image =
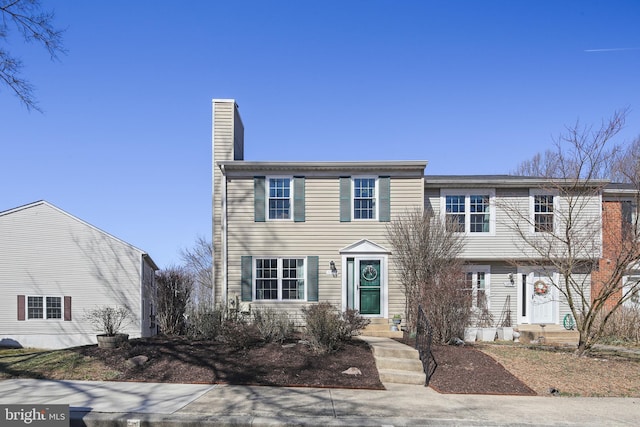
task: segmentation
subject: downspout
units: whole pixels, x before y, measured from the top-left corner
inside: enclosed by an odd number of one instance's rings
[[[222,227],[221,234],[222,256],[222,281],[221,300],[226,308],[227,300],[228,285],[227,281],[228,273],[228,258],[227,235],[227,182],[225,169],[224,165],[219,165],[222,173],[221,187],[221,199]]]

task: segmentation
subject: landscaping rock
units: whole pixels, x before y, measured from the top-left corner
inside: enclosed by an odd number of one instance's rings
[[[362,372],[356,367],[351,367],[346,370],[342,372],[344,374],[357,376],[358,375],[362,375]]]
[[[142,355],[138,355],[127,360],[127,364],[132,367],[140,367],[144,365],[149,359],[147,356]]]

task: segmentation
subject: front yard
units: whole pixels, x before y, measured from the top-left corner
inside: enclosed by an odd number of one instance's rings
[[[204,383],[257,384],[263,385],[356,388],[382,388],[371,352],[365,343],[358,340],[348,343],[342,351],[328,355],[317,355],[306,344],[295,341],[284,344],[257,344],[238,349],[231,349],[222,343],[210,341],[192,342],[182,338],[158,338],[131,340],[124,347],[117,349],[99,349],[95,345],[55,351],[15,350],[0,350],[0,378],[29,378]],[[567,350],[542,349],[523,345],[477,344],[473,348],[448,346],[434,348],[439,367],[431,382],[435,389],[444,393],[472,393],[531,394],[531,390],[540,395],[549,395],[551,388],[561,395],[578,396],[640,397],[640,353],[598,350],[592,357],[578,358]],[[341,372],[356,366],[362,375],[348,375]],[[133,360],[134,356],[145,356]]]

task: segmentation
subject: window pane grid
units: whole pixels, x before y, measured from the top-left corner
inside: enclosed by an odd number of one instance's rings
[[[256,299],[278,299],[277,288],[277,259],[258,259],[256,267]]]
[[[291,219],[290,212],[291,201],[290,178],[271,178],[269,181],[269,198],[268,203],[269,215],[269,219]]]
[[[354,219],[375,219],[375,179],[371,178],[356,178],[354,181]]]
[[[44,311],[43,302],[43,297],[33,297],[29,296],[28,299],[27,309],[28,319],[42,319]]]
[[[62,319],[62,304],[61,297],[46,297],[46,319]]]
[[[489,196],[470,196],[470,232],[489,232]]]
[[[446,196],[446,226],[448,231],[460,232],[464,232],[465,228],[465,196]]]
[[[534,198],[534,227],[536,232],[553,232],[553,195],[536,195]]]
[[[281,299],[286,300],[304,299],[304,259],[280,259],[275,258],[271,259],[256,259],[256,299],[275,300]]]

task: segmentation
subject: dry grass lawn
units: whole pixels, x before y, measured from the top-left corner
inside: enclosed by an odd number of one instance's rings
[[[618,350],[596,350],[590,357],[577,357],[570,350],[533,348],[521,345],[494,345],[483,344],[476,347],[482,351],[492,356],[508,370],[540,395],[548,395],[551,388],[556,389],[561,395],[568,396],[601,397],[640,397],[640,353],[631,353]]]

